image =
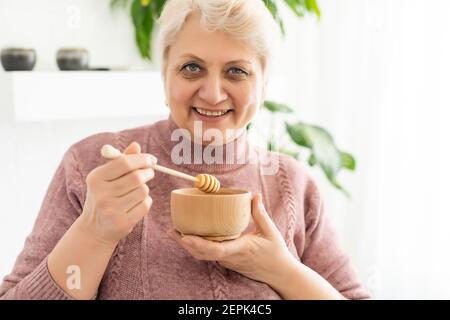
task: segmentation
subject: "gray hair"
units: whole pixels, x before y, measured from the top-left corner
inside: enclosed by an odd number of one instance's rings
[[[267,76],[270,66],[274,50],[279,43],[280,37],[279,29],[269,10],[267,9],[262,0],[168,0],[166,3],[159,19],[159,28],[157,44],[158,55],[158,59],[161,65],[162,76],[164,77],[167,65],[167,58],[170,47],[176,40],[176,36],[181,29],[188,16],[193,13],[199,13],[202,26],[211,31],[222,31],[230,35],[234,38],[244,43],[255,52],[260,59],[264,75]]]

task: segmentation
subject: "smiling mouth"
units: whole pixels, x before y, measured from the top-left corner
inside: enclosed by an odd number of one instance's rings
[[[216,117],[220,117],[234,110],[232,109],[217,110],[211,111],[213,110],[208,110],[200,108],[194,106],[192,107],[195,112],[203,116],[215,118]]]

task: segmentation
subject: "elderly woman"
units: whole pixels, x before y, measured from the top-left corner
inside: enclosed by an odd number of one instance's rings
[[[0,297],[4,299],[281,299],[359,299],[368,297],[358,282],[348,258],[338,245],[335,234],[324,212],[322,200],[315,183],[300,165],[289,157],[260,150],[248,144],[244,130],[263,102],[271,54],[272,34],[277,27],[261,0],[170,0],[166,5],[160,17],[160,49],[165,92],[170,114],[168,119],[149,125],[113,133],[100,133],[87,138],[70,147],[53,177],[33,229],[10,275],[6,276],[0,288]],[[236,240],[215,242],[191,235],[182,236],[173,230],[170,215],[170,190],[189,186],[189,182],[151,170],[157,160],[159,164],[193,175],[204,173],[214,174],[223,185],[250,190],[254,195],[252,201],[252,221],[248,231]],[[123,151],[123,155],[113,161],[102,158],[99,151],[104,144],[111,144]],[[253,154],[277,164],[270,174],[264,174],[263,161],[251,161]],[[171,136],[178,129],[183,129],[189,139],[180,153],[180,141]],[[204,137],[210,128],[216,135],[213,145],[206,143]],[[208,161],[203,157],[209,154],[222,155],[226,161]]]

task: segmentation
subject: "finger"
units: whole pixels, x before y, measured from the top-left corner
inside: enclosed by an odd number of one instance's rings
[[[210,241],[196,236],[183,236],[180,241],[182,246],[198,259],[210,261],[215,261],[224,259],[229,256],[238,253],[242,251],[243,246],[245,242],[245,238],[243,237],[233,240],[221,242]]]
[[[120,150],[109,144],[106,144],[102,147],[100,152],[103,157],[107,159],[115,159],[120,157],[124,155],[125,154],[139,154],[141,150],[140,146],[137,142],[133,142],[127,147],[126,147],[123,153]]]
[[[173,240],[180,246],[184,249],[191,255],[195,258],[199,260],[205,260],[201,254],[189,245],[189,241],[186,242],[187,236],[182,236],[178,231],[174,229],[169,229],[171,230],[167,231],[167,235]],[[183,238],[186,238],[184,242]]]
[[[127,216],[130,222],[130,225],[133,227],[146,215],[148,214],[153,202],[152,198],[150,196],[146,196],[146,198],[129,211],[127,212]]]
[[[138,142],[132,142],[123,152],[123,154],[140,154],[141,152],[141,148]]]
[[[173,229],[169,229],[166,233],[169,237],[170,238],[175,241],[181,240],[182,236],[181,235],[177,230]],[[181,246],[181,243],[180,244]]]
[[[197,249],[193,247],[191,242],[191,238],[196,238],[196,236],[181,236],[178,231],[172,229],[167,232],[167,233],[170,238],[175,241],[195,258],[199,260],[207,260],[203,253],[198,251]]]
[[[252,199],[252,216],[255,223],[257,227],[263,235],[268,236],[272,236],[277,229],[275,225],[265,209],[262,200],[261,194],[257,193]]]
[[[117,212],[128,212],[138,204],[144,200],[149,194],[149,190],[148,186],[144,184],[138,187],[131,191],[127,194],[121,197],[117,198],[117,203],[116,208]]]
[[[150,168],[145,169],[141,169],[135,170],[119,178],[109,182],[107,184],[108,191],[113,195],[117,197],[120,197],[126,194],[149,181],[154,177],[154,170]]]
[[[99,177],[106,181],[112,181],[123,176],[124,175],[135,170],[142,169],[152,168],[155,163],[156,165],[156,159],[153,155],[149,154],[125,154],[120,157],[116,159],[112,160],[104,165],[98,168]]]

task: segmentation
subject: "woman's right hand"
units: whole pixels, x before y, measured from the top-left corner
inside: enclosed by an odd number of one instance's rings
[[[86,199],[80,221],[82,227],[98,241],[108,244],[117,244],[120,240],[131,232],[136,224],[148,213],[152,203],[152,199],[149,194],[149,189],[146,183],[154,177],[153,165],[157,162],[156,158],[149,154],[141,154],[139,143],[133,142],[124,151],[122,156],[96,168],[89,173],[86,178],[87,190]]]

